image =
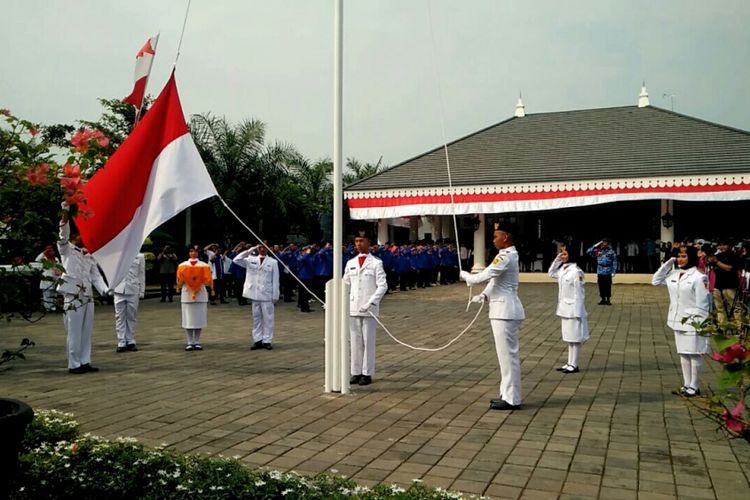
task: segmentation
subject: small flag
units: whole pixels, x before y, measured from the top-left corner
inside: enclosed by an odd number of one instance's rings
[[[180,102],[173,71],[168,82],[146,115],[107,162],[82,189],[86,200],[79,209],[92,213],[89,217],[76,216],[75,221],[85,244],[100,265],[111,287],[117,286],[124,277],[147,235],[159,226],[193,204],[218,194],[188,130]]]
[[[148,79],[155,54],[159,36],[158,33],[156,36],[148,39],[144,45],[139,51],[136,56],[136,63],[134,75],[135,83],[131,94],[123,99],[123,101],[131,104],[138,109],[141,108],[145,92]]]

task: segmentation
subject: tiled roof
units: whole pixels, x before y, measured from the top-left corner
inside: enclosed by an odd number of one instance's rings
[[[750,133],[650,106],[642,108],[624,107],[531,114],[518,118],[512,118],[448,144],[453,185],[502,184],[666,176],[749,173],[750,169]],[[358,191],[406,188],[442,187],[448,185],[444,147],[440,147],[399,164],[381,173],[347,186],[346,191]]]

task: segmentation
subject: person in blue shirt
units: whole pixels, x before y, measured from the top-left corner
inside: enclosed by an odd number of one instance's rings
[[[314,283],[315,274],[314,269],[314,247],[310,245],[303,248],[299,253],[297,257],[298,273],[298,277],[305,286],[300,286],[298,296],[298,307],[303,312],[312,312],[309,304],[310,294],[307,289],[312,290]]]
[[[296,285],[296,281],[287,269],[287,267],[297,276],[298,268],[297,263],[298,249],[296,244],[292,243],[279,252],[278,255],[279,259],[286,267],[280,265],[281,277],[281,283],[282,293],[284,302],[293,302],[294,293],[294,289]]]
[[[326,284],[333,276],[333,252],[331,242],[325,242],[324,245],[315,255],[316,294],[325,300],[325,288]]]
[[[233,276],[233,293],[235,297],[237,297],[239,306],[247,305],[247,299],[244,298],[242,292],[246,274],[246,269],[238,265],[233,262],[234,257],[247,245],[244,241],[234,247],[233,250],[227,253],[227,257],[232,261],[229,266],[228,271]]]
[[[611,305],[612,285],[612,280],[616,273],[617,267],[617,256],[610,246],[609,240],[605,238],[587,250],[587,254],[596,259],[597,263],[597,282],[599,290],[600,300],[599,305]]]

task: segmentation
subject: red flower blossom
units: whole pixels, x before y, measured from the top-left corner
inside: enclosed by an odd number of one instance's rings
[[[35,127],[31,127],[30,129],[29,127],[29,132],[33,138],[35,136],[39,133],[39,129]]]
[[[46,185],[49,181],[48,174],[49,168],[49,164],[43,163],[34,168],[30,168],[26,173],[25,177],[30,184],[34,186]]]
[[[722,417],[726,425],[727,429],[733,432],[738,433],[742,432],[744,428],[745,424],[740,418],[744,409],[744,405],[742,402],[738,402],[736,406],[731,410],[725,411]]]
[[[63,177],[73,178],[80,177],[80,166],[68,164],[66,163],[63,167]]]
[[[79,446],[75,441],[71,446],[71,454],[76,454],[79,450]]]
[[[85,153],[91,146],[91,141],[94,140],[99,147],[105,147],[109,144],[109,140],[100,130],[83,129],[74,134],[71,139],[71,143],[76,152]]]
[[[714,352],[712,356],[713,359],[724,363],[730,363],[736,360],[742,361],[742,360],[750,358],[750,351],[745,350],[743,346],[739,342],[727,348],[722,352]]]
[[[0,109],[0,115],[5,115],[3,116],[9,117],[11,116],[11,112],[7,109]]]
[[[72,177],[64,177],[60,179],[60,185],[65,192],[71,193],[77,191],[81,186],[81,181],[80,177],[70,178]]]
[[[85,202],[85,198],[84,194],[80,191],[74,191],[76,192],[68,193],[64,194],[64,200],[71,206],[81,204]]]

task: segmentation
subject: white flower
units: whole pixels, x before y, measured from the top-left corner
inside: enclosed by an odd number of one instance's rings
[[[265,481],[261,480],[256,480],[254,484],[259,487],[263,486],[267,483]]]
[[[294,491],[290,489],[286,489],[281,492],[282,496],[286,496],[288,494],[293,492]]]
[[[391,486],[391,491],[394,493],[401,493],[407,491],[403,488],[402,488],[395,484],[394,484],[392,485]]]
[[[188,489],[184,486],[180,484],[179,483],[176,487],[176,490],[180,491],[184,491]]]
[[[337,474],[339,471],[336,469],[332,469],[334,468],[330,469],[331,472],[335,474]]]

